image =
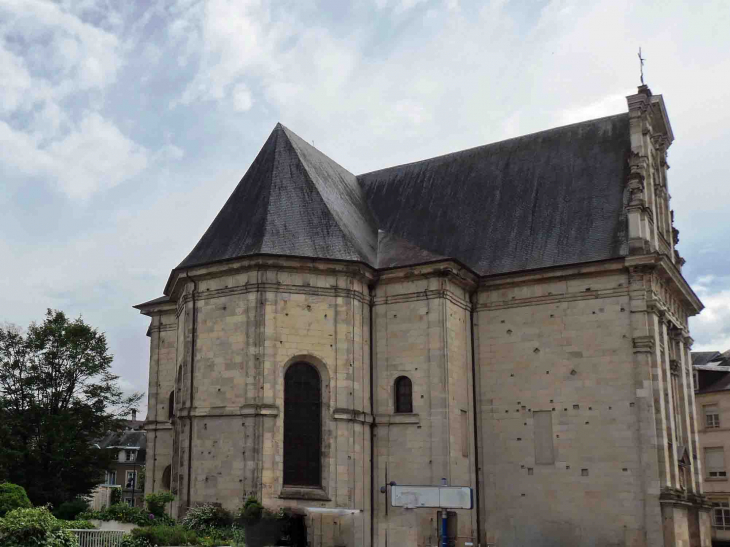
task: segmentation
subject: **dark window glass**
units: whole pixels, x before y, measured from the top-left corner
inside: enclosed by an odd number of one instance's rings
[[[172,420],[174,416],[174,391],[172,391],[169,396],[168,407],[168,420]]]
[[[306,363],[300,362],[290,366],[285,374],[284,383],[284,484],[295,486],[321,486],[321,383],[319,374],[315,367]]]
[[[171,465],[167,465],[169,466],[166,466],[163,472],[162,479],[162,487],[168,490],[170,489],[171,483]]]
[[[413,413],[412,394],[412,382],[408,377],[402,376],[395,380],[395,413]]]

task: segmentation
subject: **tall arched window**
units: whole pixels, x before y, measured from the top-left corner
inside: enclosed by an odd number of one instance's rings
[[[164,470],[162,476],[161,483],[162,481],[162,487],[167,490],[170,490],[171,484],[171,465],[167,465]]]
[[[395,413],[413,413],[412,392],[412,382],[407,376],[400,376],[395,381]]]
[[[174,416],[174,390],[169,394],[168,405],[168,420],[172,420]]]
[[[293,363],[287,370],[284,379],[284,468],[283,479],[284,485],[299,486],[321,486],[321,382],[319,373],[315,367],[305,362]]]

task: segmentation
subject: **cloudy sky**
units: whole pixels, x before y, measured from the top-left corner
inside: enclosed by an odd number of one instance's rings
[[[730,350],[730,189],[726,156],[730,133],[730,3],[724,0],[702,2],[613,0],[337,0],[80,1],[0,0],[0,320],[21,325],[41,319],[47,306],[78,315],[107,333],[117,369],[130,389],[147,390],[147,320],[130,306],[160,295],[168,275],[196,243],[251,162],[278,120],[353,172],[360,173],[582,120],[626,111],[625,95],[633,93],[639,78],[637,51],[642,46],[647,84],[665,97],[676,140],[670,151],[670,189],[687,277],[708,308],[691,322],[696,349]]]

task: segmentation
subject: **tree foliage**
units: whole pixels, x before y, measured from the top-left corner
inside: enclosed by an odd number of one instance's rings
[[[35,505],[50,503],[57,506],[65,501],[88,495],[99,483],[115,455],[111,451],[101,450],[95,443],[107,433],[120,431],[123,427],[123,417],[129,415],[142,397],[138,393],[126,397],[118,385],[118,377],[111,372],[112,357],[109,353],[105,336],[79,318],[70,321],[63,312],[48,309],[42,324],[31,324],[25,334],[12,326],[0,327],[0,446],[0,478],[22,485]]]
[[[15,484],[5,482],[7,483],[0,483],[0,518],[4,517],[7,512],[19,508],[31,508],[32,505],[23,487]]]

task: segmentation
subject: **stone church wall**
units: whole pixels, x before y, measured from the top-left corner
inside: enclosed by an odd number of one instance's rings
[[[480,415],[485,533],[489,542],[507,546],[641,545],[643,525],[640,454],[636,422],[633,353],[628,290],[628,272],[607,266],[577,269],[561,277],[523,275],[485,282],[478,295],[478,348],[481,394]]]
[[[153,317],[150,327],[150,369],[148,395],[148,415],[146,427],[148,434],[148,450],[149,456],[146,467],[145,494],[167,490],[163,485],[163,476],[165,469],[172,461],[172,448],[173,441],[172,426],[169,419],[169,394],[174,390],[175,382],[176,344],[177,339],[176,332],[177,322],[174,305],[167,305],[162,308],[158,314]]]
[[[410,509],[390,507],[389,497],[379,492],[378,486],[391,482],[409,485],[439,485],[444,477],[450,485],[474,486],[471,362],[469,298],[466,289],[444,276],[435,275],[431,267],[420,270],[383,276],[376,288],[374,313],[375,323],[376,427],[376,532],[379,545],[434,545],[437,541],[437,509]],[[398,376],[406,376],[413,382],[413,414],[395,414],[394,384]],[[474,511],[458,511],[459,545],[475,538]]]
[[[346,268],[329,270],[251,269],[233,275],[200,277],[195,294],[195,315],[193,319],[193,281],[186,283],[183,310],[179,317],[179,338],[185,340],[185,349],[178,348],[177,444],[175,465],[180,513],[188,506],[211,501],[232,510],[241,507],[247,495],[256,495],[267,507],[353,508],[369,512],[370,493],[369,322],[368,288],[361,275]],[[323,451],[322,490],[283,488],[283,379],[287,366],[298,361],[310,362],[320,371],[323,393]],[[366,533],[369,540],[369,519],[359,515],[348,533],[361,541]],[[192,324],[195,323],[194,371],[191,379]],[[189,499],[187,486],[188,468],[192,469]],[[192,378],[193,405],[188,404]],[[191,437],[193,452],[188,455]]]

